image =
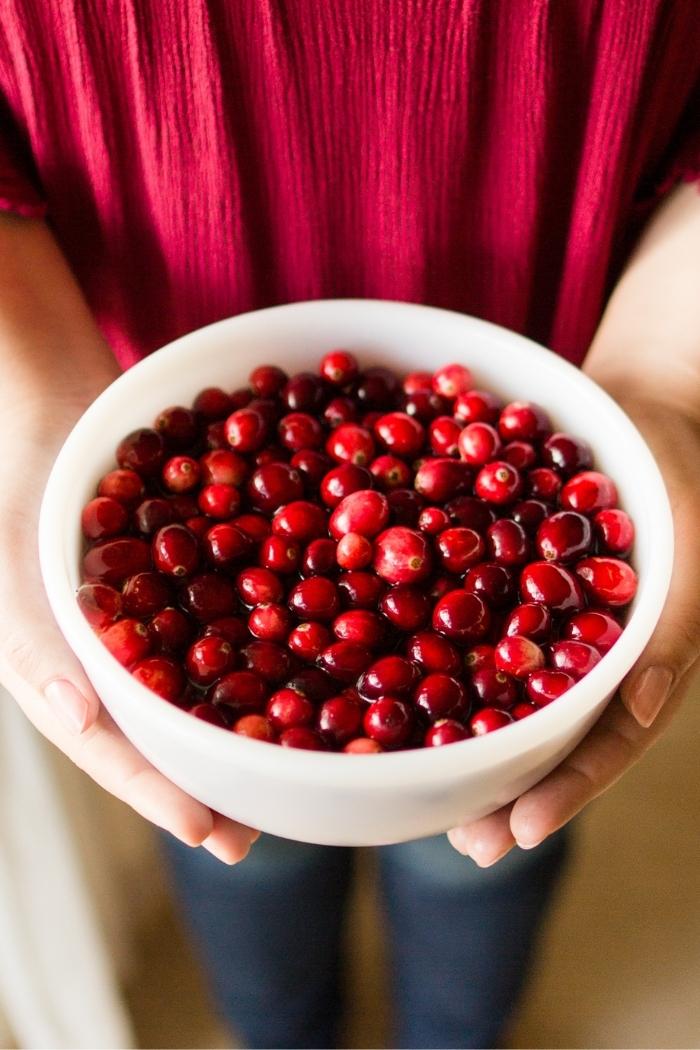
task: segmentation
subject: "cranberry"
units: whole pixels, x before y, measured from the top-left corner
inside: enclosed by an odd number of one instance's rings
[[[473,673],[484,668],[495,669],[494,646],[486,643],[481,643],[469,649],[464,658],[464,663],[467,670]]]
[[[520,591],[523,602],[544,603],[555,613],[573,613],[583,608],[585,601],[582,587],[576,576],[564,566],[545,561],[539,561],[531,563],[523,569],[520,580]]]
[[[305,695],[314,703],[322,703],[337,693],[337,684],[330,675],[319,667],[304,667],[285,683],[287,687],[295,689]]]
[[[595,514],[601,510],[616,507],[618,500],[617,488],[614,483],[608,476],[596,471],[583,471],[573,476],[564,486],[560,494],[560,504],[564,509],[577,511],[583,514]]]
[[[356,358],[352,353],[338,348],[325,354],[320,363],[319,369],[321,376],[334,385],[344,387],[356,379],[359,373],[359,366]]]
[[[252,739],[269,742],[274,742],[275,736],[273,729],[267,718],[258,714],[249,714],[238,719],[235,723],[232,728],[234,732]]]
[[[335,508],[328,523],[329,532],[337,539],[349,533],[356,533],[366,537],[373,537],[384,529],[389,519],[389,504],[386,496],[379,492],[369,489],[365,489],[353,492],[345,497]]]
[[[524,564],[527,560],[529,555],[529,542],[524,527],[508,517],[492,523],[488,528],[486,540],[489,553],[493,560],[505,566],[516,566]]]
[[[469,721],[469,725],[472,735],[476,736],[480,736],[504,727],[512,723],[514,718],[507,712],[498,708],[484,707],[473,715]]]
[[[289,465],[299,473],[307,492],[315,495],[321,482],[331,466],[330,460],[324,453],[314,449],[301,449],[292,456]]]
[[[562,487],[562,480],[557,472],[549,468],[536,468],[528,472],[526,479],[527,494],[532,498],[551,502],[555,501]]]
[[[393,625],[407,633],[412,633],[425,625],[430,617],[431,607],[427,596],[418,586],[404,585],[399,585],[386,592],[379,604],[380,611]]]
[[[326,515],[323,509],[316,504],[308,501],[298,500],[287,504],[278,509],[272,521],[273,534],[302,543],[307,543],[311,540],[323,536],[326,532]]]
[[[394,695],[401,696],[411,691],[417,681],[417,669],[414,663],[398,655],[389,655],[377,660],[367,669],[358,682],[358,690],[361,696],[368,700],[374,700],[385,695]]]
[[[198,621],[206,623],[221,617],[229,616],[234,610],[237,603],[233,586],[229,580],[212,573],[202,573],[193,578],[184,589],[182,596],[183,603],[187,609]]]
[[[118,469],[107,473],[99,482],[97,492],[98,496],[111,498],[128,506],[133,506],[141,500],[145,492],[145,487],[142,478],[135,471],[128,469]]]
[[[599,511],[593,519],[593,527],[602,552],[620,557],[624,557],[630,553],[634,542],[635,534],[634,526],[629,516],[622,510],[610,508]]]
[[[505,709],[511,708],[520,698],[518,684],[514,678],[506,672],[491,668],[483,668],[472,673],[471,682],[481,705]]]
[[[164,699],[174,703],[178,701],[183,692],[185,685],[185,680],[181,668],[174,660],[158,656],[142,659],[132,667],[131,673],[139,682]]]
[[[349,641],[337,641],[328,646],[319,656],[318,661],[321,668],[338,681],[348,684],[355,682],[371,662],[373,657],[370,649],[364,645]]]
[[[473,385],[472,373],[467,367],[460,364],[449,364],[438,369],[433,375],[432,382],[433,390],[438,394],[450,400],[454,399],[470,390]]]
[[[263,365],[254,369],[249,376],[249,384],[252,392],[259,398],[273,398],[277,396],[288,381],[288,377],[282,369],[273,365]]]
[[[388,497],[391,524],[397,525],[412,529],[416,528],[420,514],[425,507],[425,500],[419,493],[412,489],[396,489],[389,492]]]
[[[116,459],[119,466],[123,469],[132,470],[144,478],[149,478],[159,474],[165,455],[165,442],[158,432],[149,428],[141,428],[132,432],[121,441],[116,450]]]
[[[505,406],[501,412],[498,421],[498,428],[502,438],[507,441],[514,440],[539,440],[551,433],[551,426],[548,416],[540,406],[530,402],[515,401]]]
[[[167,501],[171,507],[172,515],[171,520],[186,523],[188,519],[200,516],[198,503],[194,494],[184,493],[170,496]]]
[[[356,735],[362,724],[363,709],[358,701],[339,695],[324,702],[319,708],[316,719],[316,728],[322,737],[337,747],[345,743]]]
[[[325,750],[326,746],[325,742],[319,734],[312,729],[304,726],[294,726],[281,733],[279,740],[279,744],[284,747],[288,747],[306,750]]]
[[[464,426],[469,423],[479,422],[496,423],[502,407],[502,402],[495,395],[489,392],[473,389],[460,394],[456,399],[453,408],[455,418]]]
[[[141,619],[148,618],[170,605],[172,597],[169,585],[162,575],[154,572],[142,572],[128,578],[122,588],[122,606],[126,615]]]
[[[378,457],[370,463],[369,470],[378,486],[385,491],[405,487],[411,483],[413,475],[407,464],[396,456],[387,454]]]
[[[444,509],[453,523],[473,529],[481,534],[485,533],[490,525],[496,520],[496,516],[492,508],[476,497],[468,496],[460,496],[448,502]]]
[[[431,391],[417,391],[413,394],[402,399],[401,406],[404,413],[422,424],[429,424],[439,417],[444,416],[448,410],[448,401],[444,398]]]
[[[249,635],[246,622],[238,616],[226,616],[215,618],[206,625],[204,632],[205,635],[215,634],[222,637],[237,649],[244,645],[249,639]]]
[[[206,424],[206,426],[203,437],[206,448],[210,450],[224,450],[228,448],[228,444],[225,434],[225,420],[218,421]]]
[[[193,628],[190,619],[179,609],[168,607],[156,613],[149,622],[149,631],[157,649],[164,652],[173,653],[180,652],[192,640]]]
[[[516,501],[522,490],[523,483],[519,471],[507,462],[496,460],[485,465],[479,472],[475,481],[475,490],[478,496],[487,502],[500,506]]]
[[[250,555],[252,550],[252,541],[239,527],[227,522],[208,527],[202,543],[205,554],[208,560],[214,567],[229,568],[242,558]]]
[[[543,707],[555,700],[575,684],[575,678],[569,674],[559,670],[541,670],[533,673],[527,679],[526,688],[529,699],[537,708]]]
[[[456,720],[444,718],[431,725],[426,732],[423,743],[427,747],[443,746],[449,744],[459,742],[468,738],[470,735],[469,731],[460,723]]]
[[[542,460],[545,466],[556,469],[566,476],[582,471],[590,469],[593,461],[590,446],[583,440],[561,432],[557,432],[548,437],[542,446]]]
[[[326,444],[326,451],[335,462],[342,463],[346,462],[358,466],[363,467],[368,465],[375,456],[375,444],[371,433],[368,429],[353,423],[339,425],[330,435]]]
[[[208,699],[217,706],[222,704],[233,717],[253,713],[261,713],[267,696],[268,688],[261,676],[249,670],[242,671],[238,669],[225,675],[213,686],[208,695]]]
[[[362,572],[349,572],[343,574],[338,578],[337,585],[343,605],[349,608],[364,608],[371,609],[376,608],[385,591],[385,585],[381,579],[372,573]]]
[[[150,547],[144,540],[130,537],[118,537],[101,542],[88,550],[83,559],[83,575],[90,582],[99,582],[114,586],[120,586],[126,578],[139,572],[148,571],[151,567]]]
[[[513,601],[516,591],[514,579],[509,569],[505,566],[489,562],[484,562],[470,568],[466,574],[464,582],[465,591],[470,594],[477,595],[492,608],[500,608],[509,604]]]
[[[161,572],[174,577],[184,577],[189,575],[196,569],[199,562],[199,545],[196,538],[185,526],[178,524],[173,524],[162,527],[154,536],[151,547],[154,565]]]
[[[326,538],[319,538],[312,541],[305,549],[302,555],[300,570],[303,576],[327,575],[335,570],[337,561],[337,546],[334,540]]]
[[[265,681],[274,684],[282,681],[289,676],[291,665],[291,659],[289,651],[285,648],[273,642],[259,640],[255,640],[246,645],[240,652],[244,668],[257,674]]]
[[[236,588],[241,599],[247,606],[256,606],[267,603],[278,603],[284,598],[284,587],[278,576],[269,570],[259,567],[252,567],[240,571],[236,577]]]
[[[545,659],[542,649],[531,639],[522,635],[511,635],[502,639],[495,648],[495,665],[498,670],[511,675],[519,679],[524,679],[532,672],[539,670],[544,667]]]
[[[326,396],[326,386],[321,378],[309,372],[301,372],[291,377],[280,392],[280,398],[282,402],[290,412],[304,412],[315,413],[320,409]]]
[[[563,638],[583,642],[594,647],[603,655],[613,646],[622,633],[622,627],[611,615],[597,610],[586,610],[575,615],[568,621],[563,630]]]
[[[205,635],[194,642],[187,651],[185,661],[186,670],[191,681],[198,686],[208,686],[232,669],[235,660],[235,656],[231,646],[225,639],[216,635]]]
[[[509,614],[504,625],[504,633],[508,636],[522,635],[536,642],[544,642],[550,639],[552,631],[552,615],[546,605],[530,602],[516,606]]]
[[[345,463],[331,469],[325,476],[320,485],[320,494],[324,503],[331,508],[335,508],[347,497],[353,493],[363,490],[368,490],[372,484],[372,475],[368,469],[349,463]]]
[[[299,472],[286,463],[270,463],[257,469],[248,481],[247,488],[248,497],[254,508],[266,513],[271,513],[286,504],[302,498],[304,493],[302,480]]]
[[[368,754],[381,753],[385,750],[378,742],[367,737],[357,737],[347,742],[342,749],[344,753],[355,754]]]
[[[484,556],[485,544],[479,533],[471,529],[463,527],[455,527],[444,530],[437,538],[436,546],[442,565],[448,572],[461,575],[472,565],[477,562]]]
[[[283,642],[287,639],[291,626],[291,616],[286,607],[275,603],[264,603],[257,606],[251,611],[248,621],[248,629],[255,638],[266,641]]]
[[[170,491],[176,493],[190,492],[198,486],[201,472],[198,461],[191,456],[183,455],[177,455],[166,460],[162,468],[161,477],[164,487]]]
[[[472,474],[468,466],[462,461],[446,457],[441,458],[430,458],[423,461],[416,472],[414,480],[415,490],[431,502],[444,503],[467,491],[471,484]]]
[[[550,648],[550,662],[553,668],[568,674],[577,679],[581,678],[588,674],[601,659],[600,653],[593,647],[583,642],[571,640],[564,640],[552,644]]]
[[[400,387],[399,381],[390,369],[382,367],[370,367],[363,371],[360,375],[354,389],[355,396],[360,403],[367,408],[374,409],[389,409],[399,393]]]
[[[420,582],[429,575],[432,565],[432,557],[429,545],[425,535],[415,530],[400,526],[396,526],[383,531],[376,540],[373,566],[376,573],[390,584],[408,584]]]
[[[425,715],[431,723],[444,718],[462,718],[466,716],[469,706],[469,699],[466,688],[459,680],[443,673],[434,673],[425,677],[416,688],[413,694],[413,700],[415,707]]]
[[[432,621],[433,629],[451,640],[466,644],[483,639],[490,625],[490,614],[487,606],[478,595],[462,590],[455,590],[446,594],[438,601],[433,610]]]
[[[175,513],[171,502],[161,498],[148,498],[140,502],[132,514],[135,527],[142,535],[150,536],[164,526],[173,522],[175,517]]]
[[[312,449],[318,448],[323,440],[323,430],[318,420],[307,413],[296,412],[288,414],[281,419],[278,425],[278,432],[280,441],[283,446],[293,451],[298,451],[305,448]]]
[[[323,624],[308,621],[298,624],[290,633],[286,642],[291,652],[308,662],[314,662],[331,643],[332,638],[331,633]]]
[[[407,395],[411,395],[417,392],[428,392],[432,391],[432,373],[425,371],[416,371],[408,374],[404,379],[402,385],[403,392]]]
[[[385,626],[377,613],[368,610],[356,609],[341,613],[334,621],[332,627],[334,633],[339,640],[353,642],[371,648],[375,648],[381,644],[385,633]]]
[[[529,702],[523,701],[516,704],[511,708],[509,713],[516,722],[528,716],[535,713],[538,709],[536,705]]]
[[[261,515],[256,513],[249,513],[237,516],[231,523],[245,533],[253,542],[257,543],[266,539],[271,533],[271,526],[268,520]]]
[[[380,417],[374,427],[374,433],[384,448],[398,456],[403,456],[410,458],[418,454],[423,446],[425,438],[425,431],[420,422],[404,412],[391,412]]]
[[[635,596],[637,588],[637,577],[635,571],[625,562],[613,557],[592,557],[581,560],[576,566],[576,574],[583,583],[584,589],[591,600],[598,604],[615,607],[623,606],[629,604]]]
[[[289,450],[285,449],[280,446],[272,445],[267,445],[256,453],[253,460],[255,467],[258,468],[274,463],[289,464],[290,457]]]
[[[101,640],[112,655],[125,667],[129,667],[148,655],[151,648],[151,637],[147,627],[139,621],[133,618],[123,618],[109,625],[100,635]]]
[[[334,428],[344,423],[356,422],[358,418],[358,413],[356,404],[353,399],[344,396],[340,396],[332,399],[326,406],[323,413],[325,421],[330,428]]]
[[[269,536],[262,541],[258,554],[258,563],[262,567],[283,575],[290,574],[296,571],[299,565],[301,554],[300,546],[280,536]]]
[[[537,462],[537,453],[534,447],[530,442],[518,441],[511,441],[505,445],[502,451],[502,458],[520,471],[525,471],[534,467]]]
[[[81,516],[81,523],[83,535],[89,540],[101,540],[116,536],[124,532],[128,521],[128,513],[125,505],[110,497],[96,497],[87,503],[83,509]]]
[[[459,454],[459,437],[462,429],[457,421],[451,416],[442,415],[435,418],[430,423],[428,432],[430,445],[433,455],[437,457],[453,457]]]
[[[425,673],[442,672],[453,676],[461,671],[461,661],[459,651],[448,639],[432,631],[422,631],[415,634],[408,640],[406,650],[409,659],[420,666]]]
[[[193,408],[195,415],[209,422],[222,420],[230,414],[233,409],[233,403],[229,394],[217,387],[209,387],[202,390],[194,399]]]
[[[373,548],[371,543],[367,538],[356,532],[349,532],[339,540],[336,551],[336,558],[339,566],[344,569],[352,571],[362,569],[369,565],[373,556]]]
[[[408,740],[413,727],[413,715],[410,706],[403,701],[390,697],[382,697],[371,704],[366,710],[363,720],[363,727],[367,735],[385,748],[392,749],[398,748]]]
[[[536,547],[541,558],[566,562],[578,559],[590,550],[592,539],[592,529],[589,520],[581,514],[571,511],[563,511],[554,514],[542,522],[538,529],[536,537]]]
[[[323,622],[331,622],[339,612],[339,601],[338,590],[332,581],[322,576],[313,576],[299,582],[291,591],[288,598],[289,605],[293,613],[303,620],[315,620]]]
[[[84,583],[79,588],[76,595],[78,604],[84,616],[95,630],[100,631],[104,629],[119,618],[122,612],[122,602],[120,593],[112,587],[102,583]]]
[[[233,517],[237,514],[240,507],[241,499],[238,489],[230,485],[218,483],[205,486],[200,491],[198,497],[198,506],[203,514],[218,520],[224,521]]]
[[[528,535],[535,534],[540,524],[551,512],[550,508],[546,502],[539,500],[529,499],[518,503],[512,508],[511,513],[513,520],[523,528]]]
[[[460,433],[458,447],[461,457],[469,464],[475,466],[482,466],[492,460],[500,453],[502,445],[498,432],[492,425],[484,422],[475,422],[467,425]]]
[[[190,714],[201,720],[220,728],[227,729],[229,728],[227,720],[219,709],[208,703],[198,703],[190,709]]]
[[[190,446],[195,442],[197,435],[197,421],[194,411],[182,406],[172,406],[160,412],[155,420],[154,428],[164,439],[168,447],[175,449],[184,449]]]
[[[258,451],[263,445],[268,435],[268,424],[262,412],[249,406],[235,411],[225,420],[225,436],[230,446],[242,453]]]
[[[443,508],[428,506],[419,514],[418,525],[419,530],[430,535],[436,535],[442,532],[450,526],[450,517]]]
[[[307,697],[294,689],[284,688],[274,693],[269,699],[265,709],[265,713],[274,730],[281,733],[290,728],[310,724],[314,716],[314,707]]]

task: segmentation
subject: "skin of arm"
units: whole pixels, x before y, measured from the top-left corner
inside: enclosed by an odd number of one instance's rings
[[[147,818],[191,845],[202,845],[229,864],[245,856],[257,833],[213,812],[192,799],[150,766],[125,738],[101,705],[83,670],[61,636],[47,604],[40,575],[36,545],[37,520],[43,489],[54,459],[66,435],[86,407],[120,373],[115,360],[99,332],[77,284],[46,224],[3,214],[0,218],[0,371],[4,407],[0,416],[0,488],[3,510],[0,520],[0,550],[4,554],[0,584],[0,680],[38,730],[95,780]]]
[[[585,805],[617,781],[660,737],[678,709],[697,667],[700,654],[700,486],[697,480],[697,465],[700,461],[700,193],[695,185],[681,184],[656,211],[612,294],[582,369],[618,401],[642,433],[655,456],[667,486],[674,517],[675,561],[670,591],[659,625],[640,659],[592,731],[559,767],[510,805],[481,820],[452,830],[448,835],[454,847],[484,867],[495,863],[515,845],[532,849],[577,814]]]

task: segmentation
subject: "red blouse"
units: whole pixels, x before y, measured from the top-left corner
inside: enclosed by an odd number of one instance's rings
[[[700,177],[700,20],[694,0],[175,0],[0,0],[0,206],[28,215],[46,213],[101,325],[124,366],[179,334],[229,314],[280,302],[319,297],[367,296],[426,302],[476,314],[531,335],[578,363],[595,329],[607,294],[656,195],[680,177]]]

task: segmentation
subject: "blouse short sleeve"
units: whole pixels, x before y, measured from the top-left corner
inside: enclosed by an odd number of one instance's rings
[[[0,99],[0,211],[7,211],[29,218],[41,218],[46,214],[47,206],[27,150]]]

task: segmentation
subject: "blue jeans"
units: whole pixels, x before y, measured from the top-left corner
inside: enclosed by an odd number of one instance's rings
[[[493,868],[482,870],[452,849],[444,836],[376,849],[393,985],[396,1032],[391,1046],[411,1048],[484,1048],[496,1045],[520,993],[538,927],[557,880],[566,852],[566,836],[560,833],[532,852],[514,851]],[[308,845],[263,835],[242,864],[229,869],[203,850],[192,850],[169,838],[165,843],[175,885],[223,1014],[249,1048],[317,1048],[337,1046],[337,1024],[342,1005],[341,937],[353,864],[353,849]]]

